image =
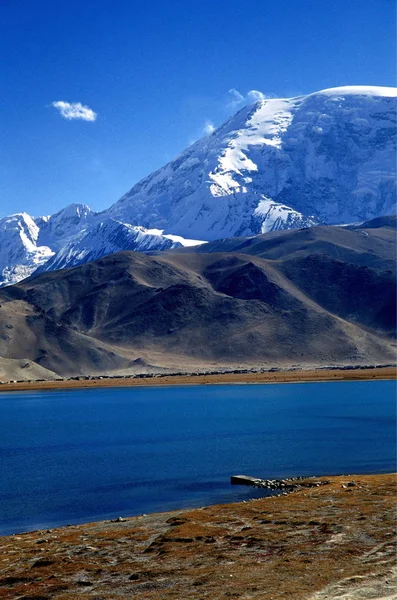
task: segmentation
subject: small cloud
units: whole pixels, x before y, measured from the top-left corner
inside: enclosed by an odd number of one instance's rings
[[[203,128],[203,131],[204,135],[208,135],[212,134],[215,130],[216,129],[214,125],[211,121],[207,120]]]
[[[257,90],[252,90],[247,93],[247,97],[251,102],[255,102],[260,100],[264,100],[266,97],[263,93]]]
[[[63,101],[55,101],[50,105],[57,109],[62,117],[68,120],[75,120],[75,119],[94,122],[97,118],[97,114],[90,108],[79,103],[71,103]]]
[[[228,107],[232,109],[236,109],[239,107],[247,105],[252,104],[258,101],[274,97],[270,95],[266,95],[261,92],[257,90],[251,90],[244,95],[234,88],[233,88],[228,91],[230,97]]]
[[[239,92],[235,89],[233,88],[228,91],[231,97],[230,102],[230,104],[234,104],[238,105],[244,103],[244,96]]]

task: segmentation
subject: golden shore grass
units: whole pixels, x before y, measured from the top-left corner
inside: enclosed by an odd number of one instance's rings
[[[0,538],[0,598],[27,600],[114,600],[118,599],[157,600],[224,599],[311,600],[395,598],[396,590],[392,572],[396,565],[396,476],[387,475],[329,477],[329,484],[314,488],[305,488],[288,495],[204,508],[67,527]],[[356,485],[346,486],[352,479]]]

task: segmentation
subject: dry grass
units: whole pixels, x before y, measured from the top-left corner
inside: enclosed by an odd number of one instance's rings
[[[5,383],[0,386],[0,391],[52,390],[59,389],[91,388],[106,387],[164,386],[175,385],[223,384],[234,383],[287,383],[333,381],[347,381],[381,379],[396,379],[397,373],[397,367],[378,367],[374,368],[359,368],[354,370],[334,369],[312,369],[282,370],[274,372],[240,373],[224,373],[209,375],[171,375],[141,379],[101,379],[79,380],[51,380],[36,382]]]
[[[137,517],[118,522],[101,522],[84,526],[74,526],[1,538],[0,565],[0,599],[112,600],[121,599],[154,600],[223,599],[238,598],[245,599],[300,600],[312,598],[319,600],[359,598],[393,597],[392,569],[396,562],[395,518],[396,480],[394,475],[330,477],[331,484],[317,488],[303,489],[287,496],[274,497],[237,504],[221,505],[194,510]],[[355,487],[341,487],[351,479],[356,481]]]

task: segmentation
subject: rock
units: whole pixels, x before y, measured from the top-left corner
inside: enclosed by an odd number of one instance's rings
[[[231,479],[231,484],[236,485],[245,485],[254,486],[258,484],[263,483],[260,479],[248,476],[242,475],[238,475],[236,476],[232,476]]]
[[[54,561],[47,559],[42,558],[38,560],[32,565],[32,568],[37,568],[49,566],[53,564],[54,562]]]

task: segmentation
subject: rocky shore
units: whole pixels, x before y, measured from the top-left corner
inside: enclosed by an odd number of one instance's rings
[[[295,492],[239,503],[129,518],[116,518],[108,521],[21,534],[0,538],[0,599],[27,600],[116,600],[120,599],[153,600],[228,599],[257,600],[393,600],[396,596],[396,475],[355,475],[299,480]]]
[[[325,479],[297,477],[285,479],[261,479],[243,475],[231,476],[231,485],[247,485],[252,487],[279,491],[280,493],[287,494],[300,490],[303,488],[312,488],[330,484],[330,480]],[[356,483],[352,481],[348,483],[348,487],[353,487]]]

